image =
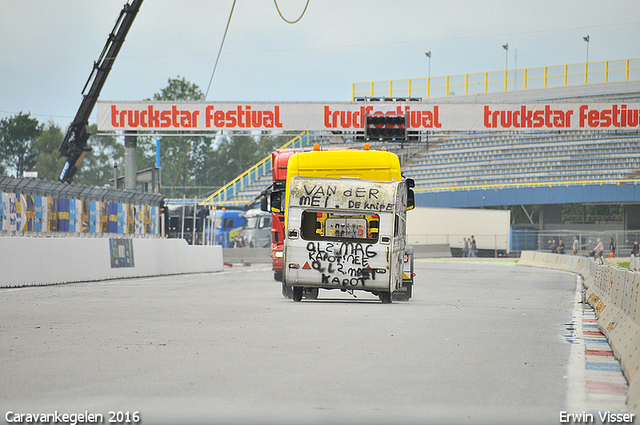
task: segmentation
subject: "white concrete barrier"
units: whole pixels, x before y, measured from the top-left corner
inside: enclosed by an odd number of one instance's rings
[[[223,258],[226,263],[248,263],[252,264],[257,263],[266,263],[270,264],[272,261],[270,248],[223,248]]]
[[[525,266],[535,266],[535,260],[536,252],[534,251],[523,251],[521,254],[520,260],[518,261],[518,265]]]
[[[546,253],[524,251],[517,265],[540,267],[574,272],[582,276],[588,303],[594,308],[598,322],[599,327],[606,336],[612,348],[615,355],[620,361],[622,369],[629,383],[629,390],[627,400],[627,405],[630,413],[640,415],[640,273],[607,264],[600,265],[590,258]]]
[[[0,237],[0,287],[13,287],[37,285],[48,285],[64,283],[175,274],[220,271],[223,267],[222,249],[218,246],[191,246],[181,239],[142,238],[138,239],[76,238]]]
[[[631,255],[630,260],[630,269],[636,271],[640,271],[640,256],[636,255]]]

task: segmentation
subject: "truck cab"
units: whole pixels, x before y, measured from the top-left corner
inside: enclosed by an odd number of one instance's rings
[[[220,245],[224,248],[231,248],[237,245],[240,231],[241,231],[245,221],[245,210],[223,207],[222,208],[214,210],[212,216],[213,222],[213,239],[215,245]]]
[[[259,209],[252,209],[247,211],[244,217],[245,221],[241,231],[240,232],[240,237],[243,243],[244,247],[251,248],[268,248],[271,244],[272,220],[272,214],[263,211]]]
[[[282,282],[282,260],[284,249],[284,212],[280,210],[275,211],[271,208],[272,214],[271,247],[272,269],[274,273],[274,280]],[[288,162],[291,156],[300,151],[300,149],[277,149],[272,154],[272,174],[273,184],[271,192],[271,196],[279,199],[284,198],[287,175]],[[291,296],[289,288],[283,287],[283,296],[290,298]],[[266,197],[261,209],[264,211],[270,211],[267,207]]]

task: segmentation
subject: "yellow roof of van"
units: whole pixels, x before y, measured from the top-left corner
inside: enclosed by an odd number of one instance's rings
[[[287,179],[297,175],[303,176],[329,178],[354,177],[364,180],[391,181],[401,181],[401,170],[398,157],[394,153],[383,151],[344,149],[334,150],[301,152],[294,155],[289,159]]]

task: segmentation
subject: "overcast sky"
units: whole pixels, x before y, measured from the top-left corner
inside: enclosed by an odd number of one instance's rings
[[[503,70],[505,65],[504,43],[509,43],[509,69],[585,62],[587,46],[582,37],[590,35],[589,62],[640,57],[640,0],[513,0],[491,1],[457,0],[311,0],[305,14],[296,25],[282,21],[272,0],[237,0],[230,27],[207,100],[258,101],[350,101],[352,82],[426,77],[429,67],[424,52],[432,51],[431,76]],[[121,0],[0,0],[0,118],[29,112],[43,123],[51,119],[66,129],[80,105],[82,89],[125,1]],[[166,86],[168,79],[183,76],[206,92],[229,15],[234,0],[145,0],[101,93],[100,100],[138,100],[149,98]],[[277,0],[286,19],[295,20],[303,10],[307,0]]]

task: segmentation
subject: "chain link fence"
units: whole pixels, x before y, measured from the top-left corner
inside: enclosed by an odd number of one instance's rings
[[[640,240],[640,230],[626,231],[620,230],[586,231],[557,230],[551,231],[538,231],[534,229],[520,228],[511,228],[511,253],[519,253],[523,251],[534,251],[551,252],[555,240],[556,253],[574,254],[574,239],[576,243],[576,255],[585,256],[592,256],[599,239],[603,245],[604,256],[609,257],[612,251],[614,257],[629,257],[633,249],[634,243]],[[562,253],[558,248],[561,244],[565,245]]]

